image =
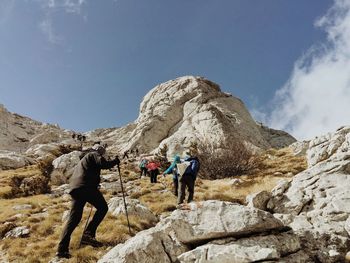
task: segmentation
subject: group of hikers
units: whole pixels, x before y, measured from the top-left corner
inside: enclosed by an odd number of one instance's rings
[[[97,209],[92,219],[84,230],[80,243],[83,245],[90,245],[94,247],[99,247],[103,244],[96,240],[96,230],[108,211],[108,207],[107,203],[99,189],[101,179],[100,174],[102,169],[110,169],[115,166],[119,167],[120,161],[117,155],[112,161],[105,158],[107,144],[96,143],[90,150],[85,152],[80,156],[80,160],[75,168],[69,184],[70,188],[69,193],[72,199],[69,217],[62,231],[61,238],[59,242],[56,257],[61,258],[70,258],[69,246],[71,235],[80,222],[82,217],[84,207],[87,202]],[[199,159],[188,152],[182,160],[179,155],[175,155],[172,163],[161,175],[165,177],[168,173],[173,175],[174,193],[177,198],[178,205],[181,205],[185,199],[185,190],[188,189],[188,198],[187,202],[193,201],[195,180],[200,167]],[[159,175],[160,163],[153,159],[149,160],[142,158],[140,162],[140,177],[149,175],[152,183],[157,183],[157,176]]]

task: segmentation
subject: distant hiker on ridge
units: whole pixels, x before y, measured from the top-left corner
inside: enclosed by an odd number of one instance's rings
[[[100,173],[101,169],[108,169],[120,164],[120,162],[117,156],[114,160],[107,161],[103,156],[106,151],[105,147],[96,143],[92,148],[93,152],[88,152],[79,162],[76,166],[73,174],[70,180],[70,194],[72,198],[71,208],[68,221],[63,229],[61,239],[58,246],[58,250],[56,256],[60,258],[68,258],[72,256],[69,253],[69,246],[71,235],[72,233],[79,223],[82,217],[84,207],[87,201],[97,209],[91,221],[88,225],[82,237],[81,244],[90,245],[96,247],[102,245],[95,238],[97,228],[105,216],[108,210],[107,203],[98,188],[100,181]]]
[[[127,149],[124,153],[124,154],[122,158],[122,159],[126,158],[129,159],[128,152],[128,151]]]

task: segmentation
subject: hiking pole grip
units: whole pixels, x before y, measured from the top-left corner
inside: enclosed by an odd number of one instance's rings
[[[123,186],[121,174],[119,165],[117,166],[120,180],[121,187],[123,199],[125,211],[128,225],[129,233],[131,237],[131,231],[130,224],[128,216],[127,207],[125,199],[124,189]]]

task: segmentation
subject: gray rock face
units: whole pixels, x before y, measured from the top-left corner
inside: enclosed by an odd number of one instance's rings
[[[267,212],[228,202],[214,201],[206,201],[198,203],[191,203],[186,210],[176,210],[170,216],[163,219],[153,228],[140,232],[123,244],[117,245],[98,261],[100,263],[109,262],[127,263],[176,262],[251,262],[255,260],[275,260],[284,259],[293,254],[299,259],[308,257],[302,250],[298,237],[290,232],[284,232],[283,224]]]
[[[62,181],[67,182],[67,181],[72,175],[74,171],[76,164],[80,161],[79,157],[81,153],[80,151],[74,151],[70,153],[62,155],[54,160],[53,161],[52,163],[54,167],[54,171],[55,176],[57,176],[61,175],[63,179],[62,180]]]
[[[34,160],[25,156],[21,154],[9,151],[4,150],[0,150],[0,170],[15,169],[23,167],[30,164],[34,163]]]
[[[178,257],[181,263],[202,263],[206,262],[219,263],[240,263],[261,261],[276,260],[282,261],[284,256],[298,252],[301,248],[300,242],[298,237],[291,233],[281,233],[276,235],[260,236],[238,239],[240,240],[226,240],[214,241],[190,251],[183,254]],[[308,257],[304,252],[304,256]]]
[[[1,103],[0,106],[0,149],[5,150],[19,152],[19,153],[24,152],[31,146],[35,144],[45,144],[51,142],[56,142],[70,137],[70,132],[65,130],[60,129],[57,125],[44,124],[42,123],[20,115],[9,112]]]
[[[127,209],[128,211],[128,215],[133,215],[150,222],[157,222],[158,220],[156,216],[152,213],[152,211],[145,206],[141,204],[139,200],[136,199],[126,198]],[[125,214],[124,202],[122,197],[117,197],[110,199],[108,203],[109,210],[112,214],[116,216],[121,214]]]
[[[268,208],[274,212],[280,214],[289,215],[284,217],[289,226],[304,239],[311,254],[317,257],[320,262],[339,262],[344,260],[345,254],[350,248],[348,226],[348,220],[350,213],[350,206],[349,202],[350,198],[350,176],[349,172],[350,162],[350,127],[345,127],[333,133],[330,133],[310,141],[310,145],[307,152],[309,168],[294,177],[293,181],[283,183],[276,187],[272,192],[272,197],[268,203]]]
[[[170,230],[175,232],[176,237],[182,242],[186,244],[196,244],[210,240],[229,237],[240,237],[249,234],[251,235],[267,231],[276,230],[283,228],[282,222],[273,217],[270,213],[254,208],[248,207],[233,203],[210,200],[197,204],[191,203],[192,207],[190,211],[178,209],[171,214],[172,215],[161,222],[158,227],[162,227],[166,231]]]
[[[169,146],[168,154],[169,156],[176,152],[182,153],[193,142],[207,144],[228,143],[238,140],[242,141],[253,149],[264,149],[272,147],[285,147],[296,140],[285,132],[270,129],[255,122],[241,100],[229,94],[222,92],[217,84],[201,77],[185,76],[158,85],[146,94],[140,106],[140,112],[136,121],[122,128],[114,129],[100,129],[85,134],[92,140],[98,139],[114,144],[109,148],[117,151],[118,147],[123,151],[137,147],[141,153],[156,152],[165,144]]]

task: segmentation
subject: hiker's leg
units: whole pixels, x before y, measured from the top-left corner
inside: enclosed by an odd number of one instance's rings
[[[182,177],[179,181],[179,185],[178,188],[179,186],[178,200],[178,204],[182,204],[185,198],[185,194],[186,182],[182,180],[184,179]]]
[[[96,209],[96,211],[91,221],[88,225],[85,232],[93,237],[95,237],[97,228],[105,216],[108,211],[108,206],[103,196],[100,192],[100,191],[96,189],[96,190],[90,192],[88,199],[87,197],[87,202],[88,202],[93,205]]]
[[[69,250],[69,246],[71,235],[72,233],[79,223],[82,217],[83,209],[86,202],[83,196],[77,192],[71,194],[72,197],[71,208],[68,220],[62,232],[61,240],[60,241],[58,247],[58,252],[68,252]]]
[[[178,196],[178,187],[179,183],[178,185],[178,179],[177,178],[173,178],[174,190],[174,195],[177,196]]]
[[[191,177],[189,176],[187,183],[188,193],[189,191],[188,200],[187,202],[190,203],[192,201],[193,201],[194,192],[195,180]]]

